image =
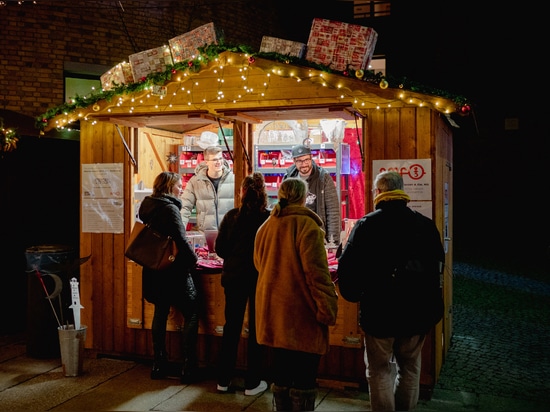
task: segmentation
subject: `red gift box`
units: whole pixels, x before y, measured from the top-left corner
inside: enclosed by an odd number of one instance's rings
[[[118,64],[102,75],[101,75],[100,79],[103,90],[109,90],[117,85],[132,83],[134,82],[134,80],[130,63],[123,62]]]
[[[319,18],[315,18],[313,21],[307,45],[306,60],[316,63],[325,65],[334,70],[343,71],[347,69],[360,70],[366,70],[372,58],[378,35],[376,31],[372,28]]]
[[[268,36],[263,36],[261,45],[260,52],[274,52],[285,55],[294,56],[299,58],[303,58],[307,46],[303,43],[286,40]]]
[[[129,60],[132,70],[134,81],[147,77],[148,74],[156,72],[162,72],[166,71],[168,65],[172,65],[173,63],[172,57],[168,46],[163,46],[129,55]]]
[[[175,63],[193,59],[198,53],[198,47],[202,47],[211,44],[217,44],[217,41],[214,27],[214,23],[208,23],[180,36],[175,37],[169,40],[169,43],[173,59]]]

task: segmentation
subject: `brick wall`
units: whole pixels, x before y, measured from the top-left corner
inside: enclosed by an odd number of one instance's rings
[[[0,108],[10,110],[35,117],[62,103],[64,98],[64,68],[66,64],[77,65],[100,65],[109,68],[122,61],[127,61],[130,54],[167,44],[169,39],[207,23],[214,22],[216,29],[222,31],[227,44],[246,44],[258,51],[263,35],[285,38],[284,26],[278,18],[275,7],[275,0],[131,1],[78,1],[70,0],[44,1],[38,0],[37,4],[9,2],[0,9]]]

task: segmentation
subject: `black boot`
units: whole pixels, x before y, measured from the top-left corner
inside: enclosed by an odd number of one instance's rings
[[[153,365],[151,372],[151,379],[155,380],[167,378],[166,377],[168,374],[168,356],[166,351],[160,351],[155,354]]]
[[[272,383],[271,390],[273,394],[273,399],[275,408],[274,411],[292,411],[292,405],[289,393],[289,387],[278,386]]]
[[[198,362],[194,359],[190,359],[188,358],[184,361],[180,379],[182,384],[188,384],[195,383],[199,381],[198,372]]]
[[[290,395],[292,403],[292,411],[314,411],[317,392],[317,389],[310,389],[302,390],[291,388],[290,391]]]

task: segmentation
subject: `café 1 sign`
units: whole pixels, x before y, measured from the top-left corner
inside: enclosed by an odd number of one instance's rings
[[[432,184],[431,159],[396,159],[392,160],[373,160],[373,178],[379,173],[385,171],[396,171],[402,175],[404,183],[404,190],[409,196],[411,200],[408,206],[431,218],[432,216]]]

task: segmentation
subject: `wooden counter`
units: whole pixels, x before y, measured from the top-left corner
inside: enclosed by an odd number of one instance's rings
[[[336,325],[330,327],[330,338],[331,351],[322,359],[319,376],[325,385],[358,387],[365,379],[362,344],[362,333],[359,326],[359,312],[357,303],[350,303],[341,298],[338,302],[338,315]],[[224,312],[225,299],[220,272],[215,272],[211,270],[198,273],[195,277],[203,297],[199,326],[199,356],[202,366],[211,366],[215,364],[225,321]],[[141,267],[133,262],[128,262],[128,285],[127,324],[128,328],[151,329],[154,306],[142,299],[141,280]],[[183,318],[177,311],[172,309],[167,323],[169,352],[172,359],[179,360],[179,332],[183,325]],[[237,368],[246,366],[246,343],[248,324],[245,318],[242,334],[243,341],[239,350]],[[265,367],[269,368],[270,356],[267,356]]]

